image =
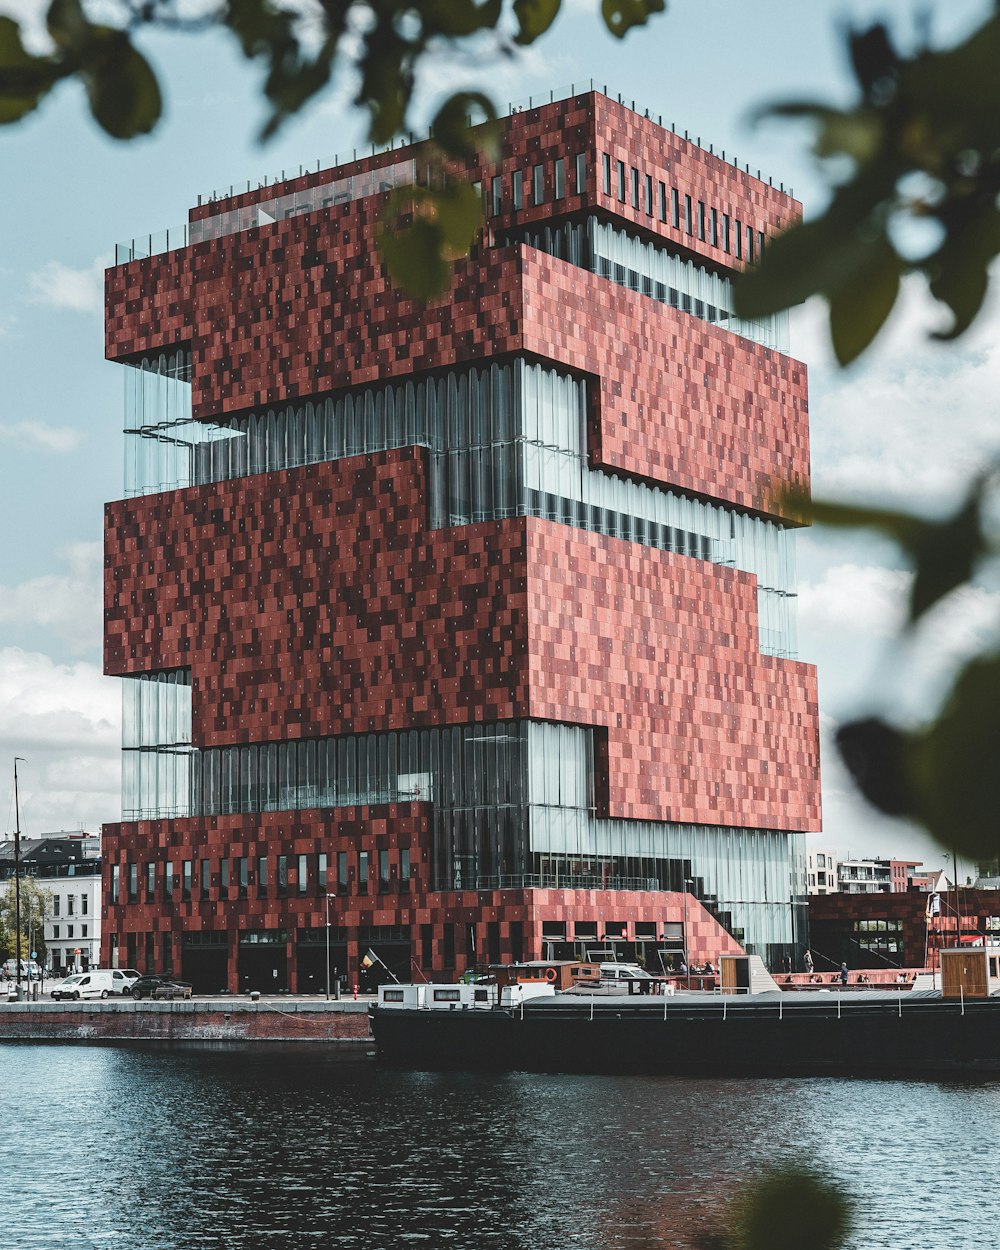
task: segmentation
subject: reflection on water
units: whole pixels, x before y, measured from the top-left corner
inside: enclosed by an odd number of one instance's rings
[[[817,1165],[857,1197],[860,1219],[851,1246],[859,1250],[967,1250],[993,1241],[992,1183],[1000,1108],[1000,1084],[981,1085],[828,1080],[708,1081],[642,1077],[426,1074],[390,1071],[308,1047],[241,1051],[144,1050],[7,1044],[0,1047],[0,1246],[5,1250],[188,1250],[195,1247],[259,1250],[320,1247],[456,1246],[466,1250],[639,1250],[690,1245],[693,1234],[711,1225],[733,1183],[781,1161]]]

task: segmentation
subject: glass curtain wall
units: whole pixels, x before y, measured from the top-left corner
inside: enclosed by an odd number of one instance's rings
[[[594,731],[587,727],[528,721],[426,729],[191,751],[188,703],[184,675],[159,674],[133,681],[125,726],[130,740],[141,744],[125,754],[140,764],[124,771],[123,818],[128,819],[362,806],[411,801],[432,802],[434,850],[433,883],[438,890],[549,887],[625,890],[681,890],[686,877],[696,880],[698,894],[733,932],[739,930],[756,946],[793,941],[792,901],[805,893],[803,838],[782,831],[601,819],[596,814],[594,796]]]
[[[750,321],[735,316],[731,280],[694,261],[675,254],[661,244],[648,241],[589,216],[585,221],[511,232],[504,238],[507,243],[522,243],[586,269],[621,286],[631,289],[783,354],[789,353],[789,313],[785,312]]]
[[[197,756],[192,747],[192,701],[191,670],[181,669],[123,678],[122,783],[122,819],[140,819],[147,813],[162,818],[183,817],[191,814],[191,763]]]
[[[182,354],[147,359],[127,373],[127,487],[130,495],[238,477],[416,444],[429,448],[431,525],[436,527],[532,515],[751,572],[757,576],[761,648],[771,655],[796,655],[794,534],[771,521],[588,467],[586,444],[587,380],[521,360],[364,389],[323,400],[243,415],[222,426],[190,419],[190,357]]]

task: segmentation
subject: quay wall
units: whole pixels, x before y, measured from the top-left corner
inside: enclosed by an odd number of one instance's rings
[[[262,1000],[256,1003],[242,1000],[209,1003],[184,1001],[134,1002],[130,1000],[75,1003],[26,1002],[0,1004],[0,1041],[170,1042],[175,1043],[250,1042],[331,1042],[359,1046],[370,1041],[367,1002],[301,1002]]]

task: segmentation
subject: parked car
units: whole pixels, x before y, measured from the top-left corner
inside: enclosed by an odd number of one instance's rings
[[[34,960],[25,960],[20,960],[21,978],[32,980],[40,978],[40,967]],[[16,980],[17,974],[17,961],[13,958],[8,958],[2,966],[2,975],[9,980]]]
[[[96,969],[86,973],[75,974],[56,984],[50,990],[51,997],[56,1000],[71,999],[75,1000],[96,998],[107,999],[112,992],[121,992],[120,986],[124,983],[122,978],[116,983],[113,970]]]
[[[131,994],[134,999],[139,1000],[146,998],[160,998],[191,997],[192,988],[189,983],[175,981],[171,978],[152,974],[140,975],[132,985]],[[160,993],[156,992],[161,989],[166,992]]]
[[[176,998],[190,999],[192,995],[192,986],[188,983],[171,981],[167,980],[156,986],[152,992],[153,999],[163,999],[172,1000]]]
[[[113,969],[116,983],[116,991],[121,993],[124,996],[129,996],[133,985],[142,975],[138,970],[132,969]]]

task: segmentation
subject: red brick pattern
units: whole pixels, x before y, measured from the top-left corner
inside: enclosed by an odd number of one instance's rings
[[[427,531],[424,460],[413,448],[112,504],[107,510],[106,671],[117,674],[183,666],[192,667],[195,743],[204,746],[527,717],[603,726],[607,733],[607,815],[800,830],[819,828],[816,675],[810,666],[760,655],[753,575],[533,518]]]

